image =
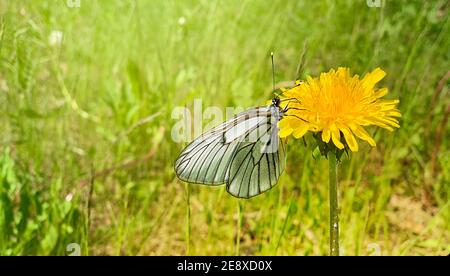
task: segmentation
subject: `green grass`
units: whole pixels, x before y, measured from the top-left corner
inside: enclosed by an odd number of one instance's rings
[[[65,1],[0,1],[0,255],[65,255],[70,242],[81,244],[81,254],[170,255],[196,254],[285,255],[328,255],[328,193],[326,160],[315,160],[301,141],[289,140],[287,168],[276,188],[254,199],[239,201],[226,193],[223,187],[186,186],[175,178],[172,164],[184,145],[171,141],[171,127],[176,121],[170,117],[175,106],[193,108],[193,99],[202,98],[203,105],[248,107],[263,104],[272,96],[270,52],[275,51],[276,79],[281,81],[294,79],[305,40],[308,46],[302,77],[345,65],[361,75],[379,66],[389,74],[381,85],[391,88],[389,97],[400,98],[401,128],[393,133],[371,129],[379,146],[373,149],[360,143],[361,151],[342,162],[340,171],[341,245],[344,255],[372,255],[379,246],[382,255],[445,255],[450,253],[450,225],[449,94],[450,34],[447,1],[387,1],[382,8],[368,8],[364,1],[265,1],[261,0],[199,1],[80,1],[80,8],[69,8]],[[48,39],[56,30],[63,33],[62,45],[52,45]],[[181,17],[187,22],[178,24]]]

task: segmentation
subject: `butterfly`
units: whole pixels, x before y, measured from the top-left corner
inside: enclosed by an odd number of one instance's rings
[[[192,141],[181,153],[175,162],[174,167],[177,177],[181,180],[186,182],[214,186],[226,184],[227,192],[238,198],[251,198],[267,191],[277,184],[279,178],[284,170],[286,162],[286,146],[284,141],[278,137],[278,123],[287,109],[280,107],[281,99],[277,96],[272,101],[270,105],[250,109],[236,115],[232,118],[204,133]]]

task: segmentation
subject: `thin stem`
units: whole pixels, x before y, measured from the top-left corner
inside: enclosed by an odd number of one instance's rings
[[[329,189],[330,211],[330,256],[339,256],[339,218],[338,195],[337,168],[338,166],[337,161],[336,154],[334,150],[330,150],[328,154],[329,168]]]
[[[238,217],[236,234],[235,249],[235,256],[239,256],[240,254],[240,242],[241,236],[242,218],[243,213],[242,211],[243,207],[240,201],[241,200],[237,200],[237,212]]]
[[[185,183],[186,193],[186,202],[187,206],[186,213],[186,223],[185,242],[185,253],[186,255],[190,255],[190,244],[191,224],[191,219],[190,200],[190,185],[189,183]]]

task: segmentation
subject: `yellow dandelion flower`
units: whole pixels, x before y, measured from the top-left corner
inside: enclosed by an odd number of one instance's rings
[[[400,100],[392,100],[382,99],[388,92],[387,88],[376,89],[375,85],[387,74],[382,70],[377,68],[360,79],[358,75],[351,76],[348,68],[341,67],[336,70],[331,70],[326,73],[322,73],[319,78],[307,77],[305,82],[283,93],[284,102],[288,109],[283,118],[279,123],[279,137],[286,137],[290,135],[300,139],[309,131],[318,133],[326,144],[331,140],[337,148],[344,149],[346,143],[352,152],[359,151],[355,136],[367,142],[372,146],[376,146],[375,142],[365,129],[365,126],[375,125],[391,131],[400,126],[396,117],[402,117],[396,106]]]

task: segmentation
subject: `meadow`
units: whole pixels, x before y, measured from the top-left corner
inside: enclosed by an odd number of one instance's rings
[[[347,255],[450,255],[450,145],[449,132],[450,34],[448,1],[381,1],[381,7],[370,7],[366,1],[226,0],[164,0],[89,1],[85,0],[0,0],[0,255],[250,255],[328,255],[328,209],[327,160],[313,156],[310,142],[288,140],[287,167],[276,187],[260,196],[247,200],[239,200],[229,195],[224,188],[185,184],[174,175],[173,163],[186,143],[173,142],[171,131],[175,122],[171,112],[178,106],[193,109],[194,99],[201,99],[204,107],[249,107],[263,105],[273,97],[270,52],[275,53],[275,80],[279,83],[345,66],[359,76],[379,66],[388,73],[380,85],[390,88],[389,98],[400,98],[400,128],[394,132],[368,129],[378,143],[376,149],[360,142],[360,152],[343,157],[340,173],[341,254]]]

